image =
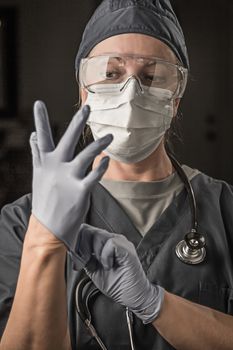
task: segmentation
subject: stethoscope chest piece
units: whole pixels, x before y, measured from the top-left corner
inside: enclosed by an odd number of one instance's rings
[[[180,241],[176,246],[176,247],[175,251],[178,258],[184,263],[194,265],[199,264],[204,261],[205,257],[206,257],[205,240],[204,235],[198,233],[193,230],[190,233],[186,234],[184,240]]]

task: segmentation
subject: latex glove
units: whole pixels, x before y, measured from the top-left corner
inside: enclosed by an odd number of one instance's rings
[[[79,267],[80,261],[85,265],[85,270],[87,274],[92,280],[98,289],[106,295],[122,305],[127,307],[145,323],[149,323],[156,319],[160,311],[163,302],[164,294],[164,290],[161,286],[152,285],[146,276],[140,262],[134,246],[125,236],[108,232],[104,230],[83,224],[78,234],[77,246],[73,260]]]
[[[84,106],[73,118],[56,148],[55,148],[48,117],[47,111],[45,105],[41,101],[37,101],[34,106],[34,116],[36,132],[31,135],[30,142],[33,158],[32,214],[60,240],[67,246],[68,250],[73,250],[76,244],[77,234],[82,223],[83,223],[89,207],[90,190],[101,178],[108,166],[109,157],[105,157],[97,168],[93,170],[86,176],[86,172],[89,166],[96,156],[111,143],[112,139],[111,134],[94,142],[88,146],[73,159],[76,146],[82,131],[86,123],[90,110],[88,106]]]

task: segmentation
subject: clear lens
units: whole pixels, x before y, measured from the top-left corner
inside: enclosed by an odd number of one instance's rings
[[[128,56],[104,55],[83,59],[81,61],[79,75],[80,82],[83,87],[92,92],[92,86],[99,85],[115,84],[117,93],[117,86],[119,86],[119,93],[123,83],[127,81],[130,76],[136,76],[140,81],[143,86],[163,89],[171,91],[173,96],[181,97],[185,88],[187,80],[187,70],[181,66],[170,63],[158,58],[150,57],[142,57],[130,55]],[[105,89],[101,89],[102,93],[106,90],[107,92],[107,85]]]

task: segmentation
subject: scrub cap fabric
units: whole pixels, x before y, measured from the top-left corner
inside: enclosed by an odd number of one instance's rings
[[[169,0],[104,0],[96,10],[85,28],[80,46],[75,61],[75,68],[77,72],[79,69],[80,60],[86,57],[95,46],[103,40],[115,35],[127,33],[139,33],[148,35],[156,38],[162,41],[169,46],[183,65],[184,67],[189,68],[189,61],[183,32]]]

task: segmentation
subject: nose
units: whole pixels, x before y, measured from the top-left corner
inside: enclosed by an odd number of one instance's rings
[[[142,59],[137,58],[133,57],[128,57],[126,58],[125,67],[128,76],[137,76],[139,75],[141,70],[142,70],[144,63],[143,65]]]
[[[133,84],[136,91],[136,94],[140,94],[140,95],[144,93],[144,90],[141,83],[140,78],[136,75],[132,75],[128,77],[128,78],[122,87],[121,87],[120,91],[122,91],[127,88],[128,85],[132,82],[134,82],[134,84]]]

